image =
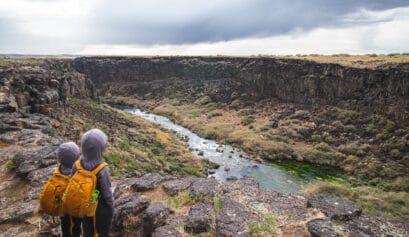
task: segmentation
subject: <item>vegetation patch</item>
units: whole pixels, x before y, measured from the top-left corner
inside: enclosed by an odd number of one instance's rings
[[[6,167],[8,171],[9,170],[10,171],[15,169],[16,167],[16,166],[12,160],[8,160],[6,163]]]
[[[241,121],[241,125],[246,126],[250,125],[251,124],[255,121],[255,118],[252,116],[245,116]]]
[[[276,218],[273,214],[269,214],[257,213],[260,218],[260,222],[254,222],[249,224],[248,227],[250,235],[250,236],[254,237],[261,236],[268,236],[275,235],[276,233]]]
[[[388,215],[405,221],[409,221],[409,193],[403,192],[382,191],[381,189],[369,186],[355,186],[344,184],[327,183],[322,182],[309,185],[305,192],[308,194],[313,194],[324,193],[336,195],[347,199],[356,205],[360,207],[367,213]]]

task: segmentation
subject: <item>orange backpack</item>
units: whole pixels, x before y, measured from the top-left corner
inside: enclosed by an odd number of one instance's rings
[[[58,166],[54,172],[53,176],[49,178],[40,194],[40,206],[44,212],[51,216],[65,216],[64,206],[62,200],[64,192],[65,191],[70,179],[70,175],[65,175],[60,172]]]
[[[94,217],[96,209],[98,202],[98,197],[99,191],[96,190],[97,179],[96,175],[108,164],[104,162],[97,166],[94,170],[90,171],[83,168],[79,159],[75,163],[77,170],[70,180],[63,196],[63,201],[65,210],[68,215],[81,218],[86,217]]]

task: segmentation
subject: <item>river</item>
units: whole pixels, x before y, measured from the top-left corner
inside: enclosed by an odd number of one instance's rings
[[[188,129],[173,122],[169,119],[163,116],[148,113],[136,108],[131,109],[127,108],[125,111],[136,115],[176,133],[185,140],[187,145],[195,156],[206,159],[218,164],[220,167],[210,172],[209,177],[214,177],[222,182],[229,179],[241,178],[245,176],[251,176],[257,179],[261,187],[282,192],[299,192],[305,184],[316,181],[315,176],[299,176],[277,164],[264,162],[260,163],[246,158],[249,157],[246,153],[239,149],[225,144],[220,144],[213,140],[206,139],[199,136]]]

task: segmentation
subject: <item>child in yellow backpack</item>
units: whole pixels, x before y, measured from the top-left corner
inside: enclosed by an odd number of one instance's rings
[[[71,175],[73,163],[78,160],[80,151],[77,145],[72,142],[67,142],[60,145],[57,151],[57,159],[60,165],[56,169],[53,176],[48,180],[40,195],[40,204],[44,212],[52,216],[60,216],[62,233],[62,237],[79,237],[81,233],[81,219],[68,216],[66,214],[62,204],[62,197]]]
[[[91,129],[84,134],[81,140],[82,156],[74,165],[72,171],[73,179],[75,179],[76,172],[89,173],[89,171],[96,176],[96,184],[91,196],[91,200],[97,200],[95,214],[80,213],[85,216],[82,220],[83,231],[84,237],[90,237],[95,236],[102,237],[109,236],[109,233],[112,221],[114,210],[114,203],[111,186],[109,171],[107,164],[102,161],[102,153],[106,146],[109,138],[99,129]]]

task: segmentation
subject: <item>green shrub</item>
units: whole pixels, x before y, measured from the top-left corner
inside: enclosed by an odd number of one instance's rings
[[[207,119],[208,117],[209,119],[214,117],[221,116],[224,114],[220,111],[213,111],[211,112],[207,115]]]
[[[331,149],[329,145],[326,143],[322,142],[314,146],[315,149],[325,152],[327,152],[331,151]]]
[[[16,168],[16,167],[13,161],[12,160],[8,160],[6,163],[6,167],[8,170],[12,170]]]
[[[311,136],[311,142],[315,143],[319,143],[321,140],[321,136],[319,134],[315,133]]]
[[[397,159],[395,158],[400,158],[401,156],[401,154],[399,150],[397,149],[392,149],[389,153],[389,154],[391,157]]]
[[[241,122],[242,125],[245,126],[249,125],[255,121],[254,117],[252,116],[247,116],[243,118]]]
[[[279,142],[289,143],[290,142],[290,138],[289,137],[278,134],[272,133],[270,133],[265,135],[267,139]]]
[[[276,233],[276,217],[272,214],[267,214],[259,213],[260,221],[261,222],[254,222],[249,224],[248,227],[250,235],[251,236],[268,236],[275,235]]]
[[[114,166],[119,165],[119,164],[121,160],[121,154],[117,153],[109,152],[105,155],[103,155],[104,158],[108,164],[113,164]]]
[[[349,144],[342,145],[338,147],[338,150],[343,153],[348,155],[352,155],[361,156],[361,157],[366,155],[366,151],[359,146],[358,144],[354,143],[347,143]]]
[[[119,146],[122,150],[127,151],[131,150],[130,149],[130,144],[127,138],[126,140],[122,140],[119,142]]]
[[[304,149],[301,153],[305,160],[313,163],[325,165],[329,165],[333,166],[336,165],[344,160],[345,160],[346,156],[343,154],[338,152],[328,151],[323,151],[315,149]]]
[[[221,207],[221,196],[220,194],[216,194],[213,199],[214,201],[214,207],[216,211],[219,211]]]
[[[356,132],[356,127],[353,125],[348,125],[344,126],[344,131],[349,133],[353,133]]]
[[[249,116],[255,113],[253,109],[242,109],[238,114],[238,115],[243,116]]]

